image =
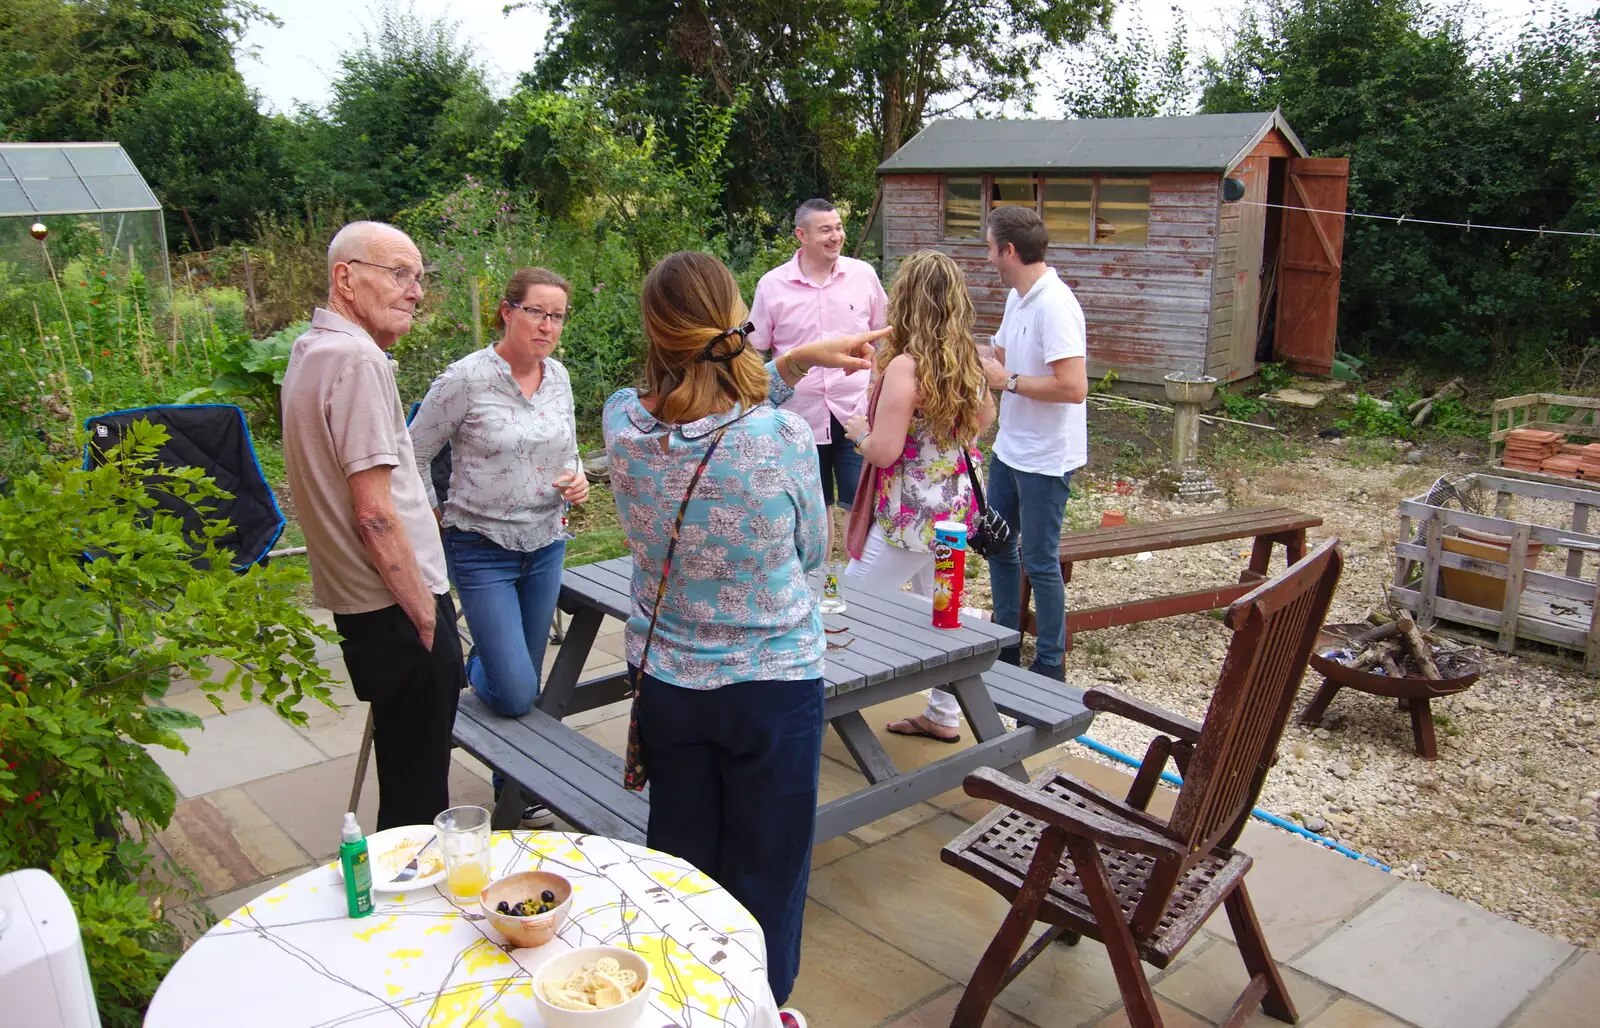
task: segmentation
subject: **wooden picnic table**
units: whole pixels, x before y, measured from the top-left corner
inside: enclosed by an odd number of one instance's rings
[[[1067,611],[1067,650],[1071,650],[1074,633],[1224,607],[1247,593],[1266,577],[1274,544],[1284,545],[1290,566],[1306,553],[1306,530],[1322,525],[1322,518],[1287,508],[1260,507],[1228,510],[1170,519],[1064,533],[1058,550],[1062,582],[1070,583],[1074,564],[1090,560],[1249,538],[1254,540],[1248,566],[1235,584],[1095,607]],[[1023,631],[1037,634],[1028,579],[1024,574],[1022,586]]]
[[[823,841],[959,786],[968,773],[981,766],[1001,768],[1026,781],[1020,760],[1085,732],[1093,716],[1081,703],[1082,691],[1005,664],[995,664],[998,650],[1019,640],[1016,631],[973,618],[956,630],[934,629],[929,601],[852,579],[840,581],[848,611],[823,618],[833,642],[851,641],[846,648],[827,650],[824,713],[867,781],[862,789],[818,806],[816,840]],[[462,696],[455,729],[457,743],[522,786],[568,822],[589,832],[641,842],[648,817],[648,797],[622,788],[622,760],[560,719],[622,699],[628,694],[624,672],[580,682],[580,674],[606,616],[626,620],[631,612],[631,557],[566,569],[559,603],[573,618],[533,711],[521,718],[498,718],[469,693]],[[898,769],[862,715],[865,708],[937,686],[955,693],[977,742],[920,768]],[[513,825],[522,806],[517,789],[504,789],[493,819],[496,829]],[[1008,730],[1002,713],[1018,721]]]

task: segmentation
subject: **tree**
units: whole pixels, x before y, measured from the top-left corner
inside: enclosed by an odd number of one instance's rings
[[[1112,0],[851,0],[849,34],[839,51],[847,58],[846,78],[855,106],[878,141],[882,158],[889,157],[932,116],[966,109],[996,108],[1007,101],[1031,98],[1033,72],[1050,49],[1082,42],[1092,28],[1105,28],[1112,9]]]
[[[1459,222],[1591,230],[1600,224],[1594,168],[1600,165],[1600,16],[1559,16],[1543,28],[1529,29],[1510,52],[1481,59],[1462,26],[1414,0],[1275,0],[1234,35],[1222,59],[1207,64],[1204,111],[1268,110],[1278,106],[1313,153],[1351,158],[1350,206],[1353,210]],[[1600,253],[1588,241],[1352,219],[1347,224],[1341,287],[1340,333],[1347,347],[1418,355],[1480,367],[1521,347],[1562,351],[1600,333]]]
[[[9,0],[0,10],[0,133],[9,140],[100,140],[120,108],[152,86],[165,73],[191,70],[233,73],[235,47],[251,23],[274,23],[272,16],[250,0]]]
[[[302,181],[303,190],[337,200],[353,211],[385,219],[429,196],[444,183],[455,184],[469,168],[469,155],[491,135],[500,118],[499,108],[490,94],[471,47],[458,39],[459,24],[440,20],[425,23],[410,11],[387,5],[378,10],[378,25],[364,33],[361,45],[342,55],[327,117],[302,110],[293,147],[301,153],[315,178]]]
[[[284,167],[280,143],[259,108],[259,97],[233,72],[191,70],[160,75],[146,92],[121,108],[113,121],[111,135],[122,143],[163,204],[168,221],[168,238],[175,247],[205,249],[248,237],[262,214],[283,211],[290,178]],[[200,240],[192,240],[185,217],[192,220]]]
[[[1067,84],[1060,98],[1067,115],[1079,118],[1145,117],[1181,115],[1193,110],[1198,76],[1187,44],[1187,28],[1180,8],[1173,6],[1174,30],[1164,47],[1158,48],[1147,27],[1135,14],[1123,39],[1112,33],[1088,40],[1086,46],[1069,57],[1066,74]]]
[[[957,110],[987,110],[1031,95],[1032,76],[1043,53],[1078,40],[1108,17],[1112,0],[827,0],[807,5],[779,4],[766,0],[715,0],[686,4],[665,0],[543,0],[553,19],[551,46],[528,81],[545,90],[591,81],[636,89],[647,110],[676,146],[684,145],[693,119],[678,82],[687,75],[702,85],[700,100],[727,104],[742,87],[752,95],[729,140],[729,157],[735,173],[724,177],[725,211],[790,209],[807,196],[832,194],[864,213],[876,188],[872,169],[932,116]]]

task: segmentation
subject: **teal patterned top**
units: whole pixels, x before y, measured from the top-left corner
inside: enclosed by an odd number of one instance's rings
[[[769,362],[770,401],[676,426],[659,421],[641,405],[636,389],[620,389],[606,403],[601,421],[618,515],[633,557],[632,612],[627,624],[626,649],[629,665],[639,665],[674,521],[691,477],[720,428],[728,426],[687,507],[645,672],[662,681],[691,689],[710,689],[744,681],[820,679],[824,669],[825,644],[820,611],[805,576],[824,562],[825,517],[815,445],[809,424],[796,414],[774,409],[793,393]]]

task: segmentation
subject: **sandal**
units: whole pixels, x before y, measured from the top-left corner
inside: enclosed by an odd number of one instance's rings
[[[924,727],[916,718],[912,717],[888,723],[885,729],[892,734],[907,736],[928,738],[946,744],[954,744],[962,741],[959,733],[950,737],[946,737],[935,734]],[[909,726],[909,730],[895,727],[898,725]]]

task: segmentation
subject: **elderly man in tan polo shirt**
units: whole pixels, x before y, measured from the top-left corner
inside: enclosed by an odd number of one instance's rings
[[[409,329],[423,292],[423,268],[418,248],[404,232],[379,222],[355,222],[342,228],[329,246],[329,294],[326,308],[315,309],[310,330],[295,341],[282,386],[283,440],[287,477],[305,537],[317,601],[332,610],[354,693],[372,706],[379,790],[378,828],[427,823],[449,806],[448,779],[453,722],[464,677],[462,654],[439,531],[417,469],[388,350]]]

